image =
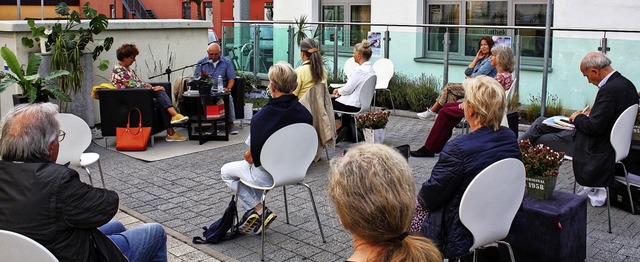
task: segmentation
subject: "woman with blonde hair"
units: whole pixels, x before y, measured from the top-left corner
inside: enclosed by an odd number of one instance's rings
[[[470,124],[470,133],[459,136],[447,142],[438,161],[432,170],[429,180],[423,183],[417,198],[419,207],[430,212],[422,222],[421,233],[433,241],[447,259],[455,259],[468,255],[473,242],[473,234],[461,223],[458,211],[463,194],[470,183],[480,172],[488,166],[502,159],[511,158],[522,159],[516,140],[515,134],[509,129],[500,125],[505,109],[505,93],[502,86],[494,79],[486,76],[479,76],[465,82],[465,99],[463,103],[465,117]],[[513,221],[521,221],[522,212]]]
[[[346,84],[343,87],[335,89],[332,92],[335,98],[332,103],[334,110],[346,112],[356,112],[360,111],[361,104],[360,106],[359,94],[365,82],[370,76],[375,75],[371,62],[369,61],[372,55],[371,45],[366,39],[355,45],[353,51],[353,57],[355,62],[359,64],[359,65],[349,77]],[[347,136],[351,136],[353,142],[355,139],[358,132],[354,120],[350,115],[343,114],[341,118],[340,127],[337,131],[338,135],[336,142],[337,143],[344,139]]]
[[[429,239],[420,236],[408,235],[407,231],[414,213],[415,185],[409,165],[403,157],[393,149],[385,145],[368,143],[359,145],[349,150],[344,157],[332,159],[330,176],[329,195],[333,202],[341,224],[351,233],[353,240],[354,252],[346,261],[410,261],[431,262],[442,261],[441,254]]]

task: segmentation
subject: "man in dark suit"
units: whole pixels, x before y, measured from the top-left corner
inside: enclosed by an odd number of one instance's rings
[[[615,166],[615,153],[611,145],[610,138],[611,130],[615,122],[622,112],[630,106],[638,103],[638,93],[633,83],[612,68],[610,59],[604,54],[597,52],[590,52],[581,61],[580,70],[590,83],[598,87],[598,92],[591,110],[578,110],[569,117],[575,126],[575,130],[561,130],[541,124],[544,118],[538,118],[519,140],[528,139],[535,144],[544,144],[558,151],[565,151],[569,155],[573,156],[573,166],[577,182],[582,185],[602,187],[610,185],[613,181]]]

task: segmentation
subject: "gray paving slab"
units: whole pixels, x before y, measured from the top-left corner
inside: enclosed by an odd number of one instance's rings
[[[259,259],[261,238],[253,236],[241,236],[217,245],[190,245],[190,239],[202,232],[201,227],[208,225],[220,216],[226,207],[232,192],[219,178],[220,167],[227,162],[241,160],[247,145],[238,144],[153,162],[143,162],[92,143],[88,151],[100,153],[107,187],[118,192],[122,206],[136,217],[142,217],[141,221],[155,221],[163,224],[170,234],[189,247],[175,247],[175,259],[193,259],[183,261],[215,261],[207,259],[213,258],[223,261],[255,261]],[[328,162],[323,155],[322,161],[311,165],[306,180],[314,192],[327,242],[322,244],[307,192],[302,188],[291,187],[287,189],[291,223],[285,224],[284,201],[281,188],[269,193],[267,205],[280,216],[267,231],[265,247],[268,261],[343,261],[352,251],[350,235],[340,226],[326,193]],[[635,216],[612,206],[613,234],[607,233],[607,218],[606,207],[593,207],[589,205],[587,213],[587,261],[639,261],[640,255],[640,216]],[[423,144],[433,122],[414,119],[415,113],[398,111],[398,115],[410,117],[392,116],[387,127],[385,144],[392,146],[408,144],[415,149]],[[437,158],[410,158],[409,163],[413,170],[414,181],[418,187],[428,178]],[[571,192],[573,188],[573,175],[571,165],[566,163],[561,167],[556,190]],[[342,143],[329,150],[330,157],[335,158],[352,144]],[[190,253],[191,249],[205,251],[206,255]],[[92,174],[97,174],[97,167],[91,167]],[[80,175],[84,181],[89,181],[85,175]],[[454,136],[461,132],[456,130]]]

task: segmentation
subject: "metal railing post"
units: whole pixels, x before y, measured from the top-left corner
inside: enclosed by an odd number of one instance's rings
[[[294,29],[292,25],[289,25],[288,32],[288,40],[289,38],[288,45],[288,60],[289,64],[294,65]]]
[[[542,84],[541,99],[541,110],[540,115],[542,118],[545,114],[546,100],[547,92],[548,76],[548,72],[551,42],[551,30],[550,28],[551,24],[552,4],[552,0],[547,0],[546,18],[545,25],[546,23],[545,30],[544,57],[543,70]]]
[[[448,77],[449,57],[449,47],[450,41],[449,36],[449,31],[447,27],[446,30],[444,34],[443,47],[443,89],[448,83]]]
[[[226,42],[225,38],[226,32],[228,26],[223,25],[222,28],[222,32],[221,39],[219,39],[222,51],[222,55],[226,57],[227,57],[229,52],[228,51],[226,47]],[[234,70],[238,70],[237,68]]]
[[[253,71],[254,77],[257,77],[258,71],[258,67],[259,63],[258,59],[259,59],[258,53],[259,47],[259,33],[260,27],[258,24],[254,24],[253,27],[255,27],[253,36],[254,41],[253,50]]]
[[[389,52],[390,48],[389,44],[390,40],[390,33],[388,29],[388,27],[386,31],[385,30],[384,43],[385,48],[384,51],[384,58],[388,59],[389,57]]]
[[[338,31],[338,26],[336,25],[334,25],[334,36],[333,43],[334,41],[333,52],[333,74],[334,78],[337,78],[338,74]]]
[[[602,39],[601,37],[601,44],[599,48],[598,46],[598,51],[602,52],[603,54],[607,54],[606,53],[611,50],[610,49],[608,46],[608,40],[606,36],[606,32],[607,33],[605,30],[603,37]]]
[[[519,34],[519,30],[516,30],[515,42],[514,51],[515,59],[514,72],[514,76],[513,76],[516,81],[516,82],[513,87],[515,90],[510,91],[513,92],[519,93],[519,89],[518,88],[520,79],[519,77],[521,61],[521,35]]]

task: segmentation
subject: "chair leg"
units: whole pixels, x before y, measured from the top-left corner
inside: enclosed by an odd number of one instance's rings
[[[285,211],[286,223],[289,224],[288,208],[287,197],[286,190],[286,186],[283,186],[283,192],[285,207]]]
[[[608,233],[612,233],[611,226],[610,206],[610,200],[609,187],[606,187],[607,195],[607,205],[608,223]]]
[[[262,229],[261,236],[261,261],[263,261],[265,260],[264,253],[265,233],[264,223],[264,219],[261,219],[261,225]],[[262,211],[261,218],[263,218],[265,217],[266,209],[266,195],[267,191],[265,190],[262,195]]]
[[[99,171],[101,179],[103,186],[103,188],[106,188],[106,185],[103,177],[103,173],[101,165],[101,163],[100,159],[98,159],[98,163]]]
[[[510,256],[511,261],[514,262],[515,262],[514,254],[512,248],[508,242],[502,241],[498,241],[498,243],[500,243],[505,244],[508,248]]]
[[[626,184],[627,190],[629,197],[631,205],[631,211],[634,216],[635,214],[634,205],[632,200],[633,198],[631,194],[629,181],[628,178],[628,173],[624,164],[620,162],[619,164],[621,164],[623,168],[624,171]]]
[[[87,173],[90,181],[90,185],[93,186],[93,184],[91,174],[89,169],[85,167],[83,167]]]
[[[388,89],[383,89],[389,92],[390,99],[392,106],[393,113],[395,116],[396,111],[395,113],[395,108],[393,100],[391,91]]]
[[[297,184],[305,186],[308,189],[314,210],[320,232],[323,243],[326,243],[321,224],[316,205],[311,188],[306,184],[304,183],[299,183]]]
[[[328,153],[328,149],[327,149],[326,145],[322,146],[324,147],[325,153],[326,153],[327,161],[330,160]]]
[[[358,140],[358,134],[357,119],[356,114],[353,115],[355,130],[355,135],[356,145],[359,141]]]

